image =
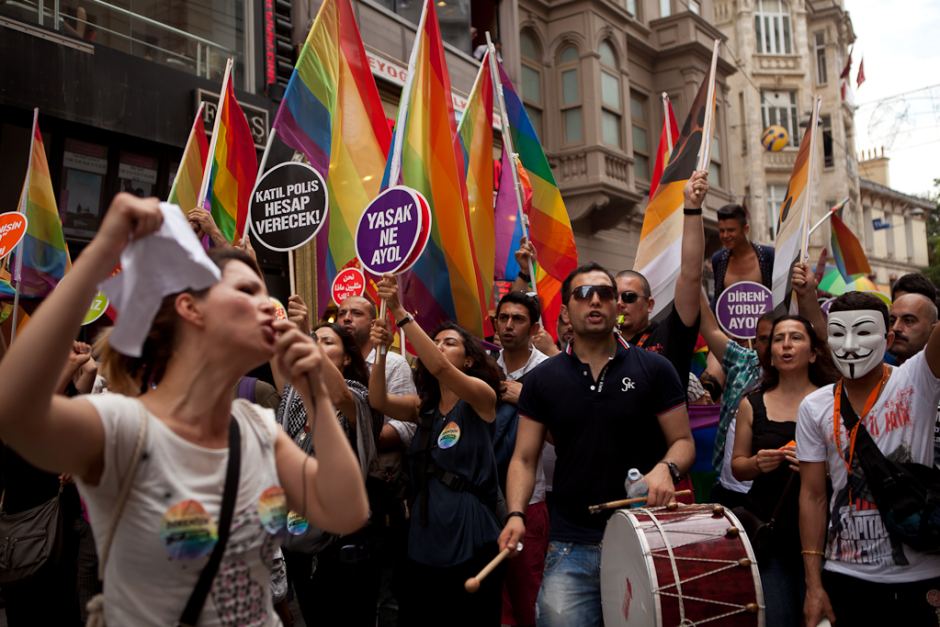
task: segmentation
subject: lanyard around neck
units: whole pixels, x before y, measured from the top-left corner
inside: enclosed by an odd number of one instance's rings
[[[890,368],[883,364],[883,373],[879,384],[873,388],[868,397],[856,424],[849,430],[849,445],[847,457],[842,452],[840,433],[841,407],[843,379],[840,379],[835,388],[833,422],[834,440],[836,447],[844,461],[848,474],[852,475],[851,464],[854,454],[856,439],[859,426],[869,413],[883,390],[890,375]]]

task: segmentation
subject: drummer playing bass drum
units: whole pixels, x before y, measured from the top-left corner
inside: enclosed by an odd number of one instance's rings
[[[533,489],[539,456],[547,432],[551,430],[557,455],[553,487],[550,540],[537,607],[537,624],[543,627],[583,627],[603,625],[600,584],[600,545],[609,515],[589,514],[588,505],[624,498],[624,477],[633,466],[646,474],[650,505],[664,505],[672,499],[675,482],[693,465],[694,447],[687,416],[685,389],[671,364],[662,356],[632,347],[613,331],[617,312],[615,281],[610,272],[594,262],[574,270],[562,284],[562,307],[566,309],[575,335],[565,352],[537,366],[528,376],[519,403],[520,419],[515,450],[508,471],[507,502],[510,513],[500,539],[500,548],[515,547],[525,534],[524,511]]]

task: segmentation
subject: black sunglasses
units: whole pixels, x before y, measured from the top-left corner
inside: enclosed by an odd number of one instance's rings
[[[579,301],[589,301],[596,294],[601,301],[613,301],[616,295],[616,291],[614,287],[610,285],[582,285],[572,289],[572,296]]]
[[[630,291],[625,291],[620,293],[620,301],[624,304],[632,304],[638,301],[640,294]]]

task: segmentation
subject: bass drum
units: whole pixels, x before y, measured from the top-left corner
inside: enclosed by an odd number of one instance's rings
[[[764,627],[764,603],[757,564],[750,544],[737,518],[723,506],[700,504],[665,508],[618,509],[608,522],[603,540],[601,563],[601,591],[605,627],[683,627],[702,624],[725,627]]]

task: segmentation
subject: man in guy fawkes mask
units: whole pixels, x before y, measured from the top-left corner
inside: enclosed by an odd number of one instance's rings
[[[933,429],[940,392],[940,333],[935,327],[924,349],[896,369],[881,363],[895,336],[888,328],[888,310],[884,303],[872,294],[850,292],[833,301],[828,320],[828,340],[834,362],[843,377],[834,385],[825,386],[806,397],[800,405],[796,437],[801,479],[800,526],[806,581],[805,624],[816,625],[824,616],[841,625],[883,624],[936,625],[940,585],[940,556],[920,553],[889,538],[855,452],[855,431],[845,427],[845,397],[884,456],[897,461],[933,465]],[[832,481],[828,534],[826,528],[826,472]]]

